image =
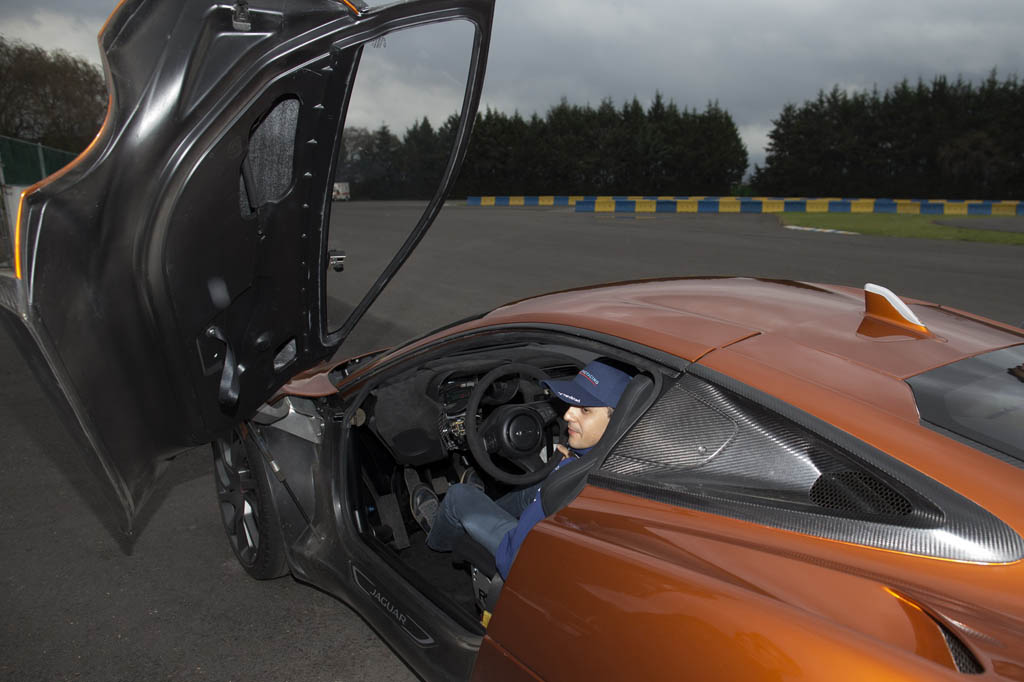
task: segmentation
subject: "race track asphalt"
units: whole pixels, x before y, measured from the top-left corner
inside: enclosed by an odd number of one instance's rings
[[[70,439],[5,333],[0,333],[0,468],[0,680],[29,680],[410,680],[416,678],[353,611],[325,594],[287,578],[269,582],[251,581],[235,563],[216,512],[208,448],[196,448],[173,462],[144,513],[141,536],[132,544],[111,535],[111,515]],[[1012,323],[1024,321],[1024,247],[784,231],[773,216],[667,215],[617,217],[555,209],[494,209],[451,205],[346,345],[352,353],[408,338],[460,317],[535,293],[606,281],[665,276],[736,274],[850,284],[879,283],[903,295],[936,301]],[[364,290],[381,261],[380,244],[398,242],[419,215],[415,203],[336,204],[330,243],[349,252],[345,273],[332,276],[329,290],[336,320],[352,305],[353,292]]]

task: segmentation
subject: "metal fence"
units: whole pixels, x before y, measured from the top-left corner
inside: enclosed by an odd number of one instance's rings
[[[20,194],[24,188],[32,185],[62,168],[75,158],[76,154],[34,143],[0,135],[0,266],[9,265],[12,257],[12,238]]]
[[[76,154],[42,145],[12,138],[0,136],[0,183],[7,185],[31,185],[55,172],[69,163],[75,158]]]

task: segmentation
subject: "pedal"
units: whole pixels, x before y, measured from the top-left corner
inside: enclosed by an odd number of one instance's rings
[[[405,467],[403,470],[403,476],[407,490],[410,494],[413,489],[422,482],[417,471],[411,467]]]
[[[373,537],[385,545],[395,541],[394,533],[389,525],[372,526],[370,527],[370,531]]]
[[[434,492],[440,496],[447,492],[450,484],[446,477],[433,477],[431,483]]]
[[[396,549],[404,549],[409,547],[410,543],[396,495],[392,493],[388,493],[379,497],[377,501],[377,511],[383,523],[391,529]]]

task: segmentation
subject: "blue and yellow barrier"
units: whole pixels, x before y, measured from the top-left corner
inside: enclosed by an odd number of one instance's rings
[[[823,213],[876,213],[926,215],[1024,216],[1024,201],[885,199],[745,197],[673,196],[643,196],[550,195],[546,196],[472,196],[467,198],[467,206],[528,206],[572,207],[577,212],[616,213],[749,213],[754,214],[788,212]]]

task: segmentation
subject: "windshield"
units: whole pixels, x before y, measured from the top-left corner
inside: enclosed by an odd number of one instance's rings
[[[930,423],[1018,459],[1024,462],[1024,344],[987,353],[938,368],[909,379],[922,419]]]

